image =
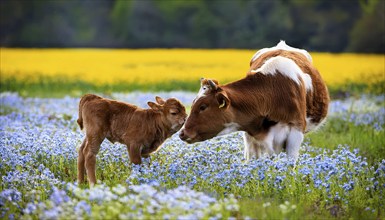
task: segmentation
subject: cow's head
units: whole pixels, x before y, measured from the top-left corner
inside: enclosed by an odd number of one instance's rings
[[[197,96],[192,103],[191,112],[183,128],[180,133],[180,138],[188,143],[192,143],[206,140],[212,138],[216,136],[224,130],[229,121],[230,111],[229,113],[230,100],[228,96],[225,91],[221,89],[216,80],[201,79],[201,87]]]

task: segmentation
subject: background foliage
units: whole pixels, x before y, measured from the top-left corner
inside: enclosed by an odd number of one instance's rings
[[[186,1],[170,0],[161,1],[149,0],[80,0],[63,1],[39,0],[0,0],[1,12],[0,27],[1,31],[0,42],[1,47],[120,47],[140,48],[163,47],[204,48],[257,48],[268,47],[283,39],[296,47],[305,48],[311,51],[325,51],[338,52],[345,51],[379,53],[384,53],[385,49],[384,40],[384,20],[385,0],[341,0],[337,1],[321,0],[197,0]]]

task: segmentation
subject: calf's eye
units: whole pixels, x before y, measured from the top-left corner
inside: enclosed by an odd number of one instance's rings
[[[177,110],[170,110],[170,114],[174,116],[178,115],[179,111]]]

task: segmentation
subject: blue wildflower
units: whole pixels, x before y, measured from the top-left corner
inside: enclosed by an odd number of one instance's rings
[[[74,212],[78,215],[82,215],[85,214],[90,215],[91,213],[91,207],[86,201],[82,200],[78,202],[74,208]]]
[[[54,187],[53,190],[52,195],[51,193],[50,200],[55,203],[53,204],[59,205],[64,202],[68,202],[70,199],[67,195],[65,191],[61,190],[57,189],[59,188]]]

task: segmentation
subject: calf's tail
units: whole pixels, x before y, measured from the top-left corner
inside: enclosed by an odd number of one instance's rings
[[[83,122],[82,113],[84,105],[87,101],[97,98],[101,98],[97,96],[92,94],[88,94],[84,95],[80,100],[79,103],[79,113],[78,117],[77,122],[81,130],[82,130],[84,126],[83,127]]]
[[[77,122],[81,130],[83,130],[83,123],[82,112],[82,108],[85,101],[84,98],[84,96],[83,96],[80,101],[79,104],[79,110]]]

